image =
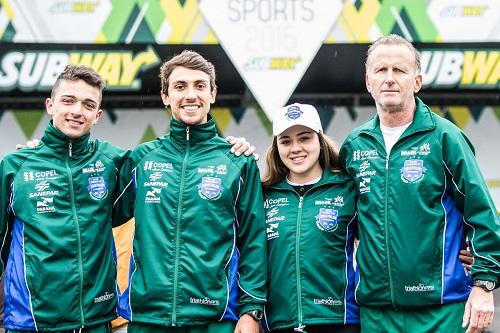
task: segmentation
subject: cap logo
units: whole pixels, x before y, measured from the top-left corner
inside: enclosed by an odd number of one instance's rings
[[[291,105],[287,110],[285,114],[285,117],[289,120],[295,120],[299,118],[303,113],[303,111],[301,111],[300,107],[295,105]]]

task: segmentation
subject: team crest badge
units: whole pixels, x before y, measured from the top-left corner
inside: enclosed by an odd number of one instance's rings
[[[299,107],[295,105],[291,105],[287,110],[285,114],[285,117],[289,120],[295,120],[300,117],[303,113],[303,111],[301,111],[300,107]]]
[[[320,208],[319,213],[316,217],[316,224],[319,229],[323,231],[331,232],[337,229],[338,223],[338,211],[333,209],[327,208]]]
[[[201,198],[208,200],[217,200],[221,195],[223,190],[223,186],[221,184],[221,179],[213,177],[202,177],[202,182],[198,186],[198,192]]]
[[[107,186],[106,182],[102,176],[97,176],[99,177],[90,177],[88,180],[88,190],[90,195],[93,199],[100,200],[106,197],[107,193],[108,193]]]
[[[419,159],[411,159],[409,160],[405,160],[403,168],[401,168],[401,178],[403,182],[408,183],[413,183],[421,181],[423,178],[424,174],[427,170],[423,165],[423,160]]]

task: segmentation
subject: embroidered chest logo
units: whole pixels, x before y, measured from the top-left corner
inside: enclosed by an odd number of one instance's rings
[[[25,182],[34,181],[51,180],[55,179],[59,177],[55,169],[51,169],[53,170],[37,171],[27,171],[23,173],[23,178]]]
[[[425,143],[420,146],[419,147],[415,146],[408,150],[405,150],[401,151],[401,156],[426,156],[430,154],[431,152],[431,147],[429,143]]]
[[[53,206],[54,202],[53,197],[40,197],[36,204],[37,209],[37,213],[44,213],[53,212],[55,211],[55,207]]]
[[[356,178],[363,177],[372,176],[376,175],[376,172],[377,171],[369,169],[373,166],[371,164],[368,160],[364,160],[359,166],[359,172],[356,173]]]
[[[344,200],[343,196],[338,196],[336,197],[335,197],[333,205],[337,206],[341,206],[340,207],[344,205]]]
[[[279,237],[279,230],[278,232],[279,223],[285,219],[285,216],[275,216],[280,213],[279,212],[279,208],[275,207],[273,207],[273,208],[267,211],[266,214],[266,228],[267,240],[269,240],[274,239]]]
[[[214,201],[220,198],[224,189],[221,183],[221,179],[214,177],[202,177],[202,180],[200,184],[198,184],[198,193],[202,199]]]
[[[375,150],[359,150],[359,149],[353,151],[353,161],[365,160],[370,159],[374,159],[379,157],[378,152]]]
[[[103,177],[102,176],[98,176],[96,177],[90,177],[88,180],[88,190],[91,197],[96,200],[100,200],[104,199],[107,195],[108,193],[107,184]]]
[[[159,187],[167,187],[169,183],[162,180],[164,173],[162,172],[157,172],[159,171],[155,172],[154,172],[149,175],[148,181],[146,181],[142,184],[146,187],[150,186]]]
[[[424,161],[420,159],[410,159],[405,161],[402,169],[401,167],[401,178],[404,183],[414,183],[419,182],[423,179],[424,175],[427,170],[424,166]]]
[[[318,215],[316,215],[316,224],[319,229],[323,231],[332,232],[336,230],[338,226],[338,210],[336,210],[328,208],[320,208]]]
[[[99,160],[95,163],[91,163],[82,169],[82,173],[84,174],[89,173],[99,173],[104,171],[105,169],[105,167],[101,160]]]
[[[162,188],[155,187],[151,187],[151,190],[146,191],[145,203],[152,203],[157,204],[161,202],[161,198],[160,196]]]

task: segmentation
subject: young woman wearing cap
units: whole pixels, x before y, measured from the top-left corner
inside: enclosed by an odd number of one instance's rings
[[[274,332],[343,333],[360,333],[359,310],[354,298],[354,291],[358,280],[353,257],[354,247],[354,235],[357,221],[355,208],[358,190],[355,183],[343,172],[337,150],[331,140],[323,134],[321,123],[316,109],[310,105],[296,103],[279,110],[273,122],[273,142],[267,153],[267,169],[263,180],[268,247],[269,288],[263,323],[265,328]],[[468,272],[474,260],[471,253],[462,249],[459,258]],[[369,186],[368,179],[364,185]]]
[[[267,171],[263,179],[269,260],[269,285],[268,300],[264,315],[264,327],[274,332],[347,333],[360,332],[359,321],[359,310],[354,298],[357,277],[353,258],[356,217],[355,203],[357,198],[356,186],[350,178],[343,172],[337,150],[331,140],[324,135],[316,108],[310,105],[294,104],[280,109],[273,122],[273,142],[267,153]]]

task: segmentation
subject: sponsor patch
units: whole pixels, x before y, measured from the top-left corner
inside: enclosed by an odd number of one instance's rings
[[[202,181],[198,186],[198,192],[201,198],[208,200],[215,200],[219,199],[222,193],[224,188],[221,184],[221,179],[214,177],[202,177]]]
[[[106,182],[102,176],[97,176],[99,177],[90,177],[88,180],[88,190],[90,195],[93,199],[100,200],[106,197],[107,193],[108,193],[107,186]]]
[[[338,211],[333,209],[327,208],[320,208],[318,215],[316,215],[316,223],[318,228],[323,231],[331,232],[337,229],[338,223],[337,219],[338,217]]]
[[[404,161],[403,169],[401,167],[401,178],[403,182],[408,183],[415,183],[420,181],[423,179],[424,173],[428,170],[424,166],[423,160],[419,159],[409,159]]]

